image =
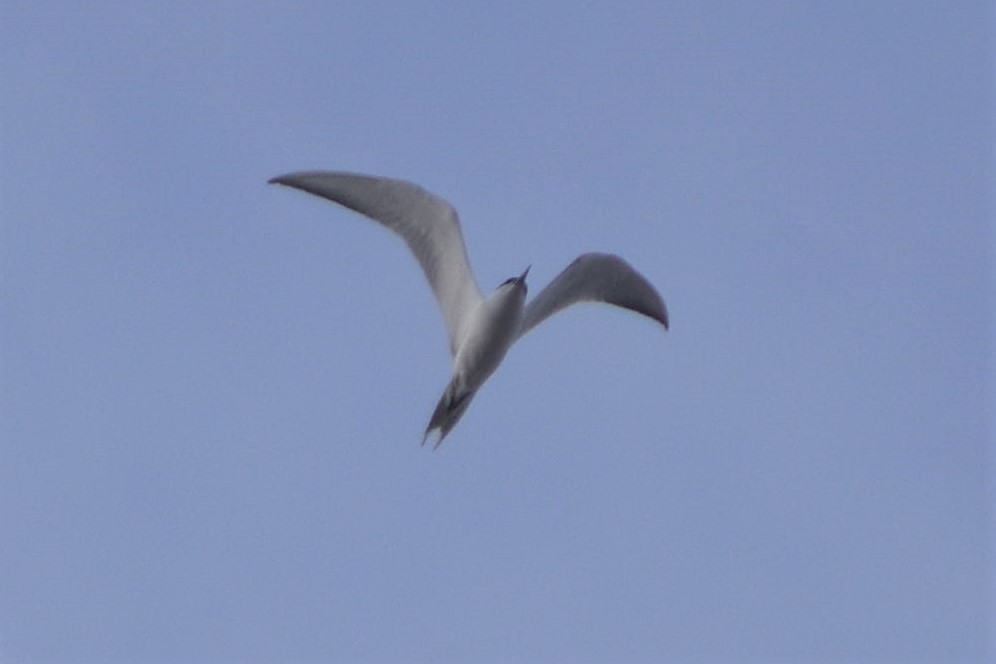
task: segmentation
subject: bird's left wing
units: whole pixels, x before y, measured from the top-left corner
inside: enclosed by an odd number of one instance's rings
[[[421,266],[439,304],[449,335],[451,353],[455,354],[469,311],[483,299],[474,278],[467,255],[457,213],[449,203],[414,184],[399,180],[339,172],[313,171],[293,173],[273,178],[269,182],[295,188],[327,199],[375,220],[402,237]]]
[[[668,329],[669,323],[666,307],[657,291],[644,277],[618,256],[600,253],[588,253],[578,257],[532,300],[526,305],[519,333],[519,338],[555,313],[578,302],[586,301],[603,302],[626,308],[654,319]]]

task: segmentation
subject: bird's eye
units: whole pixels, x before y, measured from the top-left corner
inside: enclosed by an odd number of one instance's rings
[[[506,279],[499,287],[507,285],[512,283],[516,281],[516,278],[512,278]]]

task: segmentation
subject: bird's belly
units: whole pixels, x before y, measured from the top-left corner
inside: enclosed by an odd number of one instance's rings
[[[476,389],[497,369],[516,337],[516,333],[521,322],[521,308],[517,311],[483,308],[474,318],[456,355],[454,363],[455,372],[460,374],[467,389]]]

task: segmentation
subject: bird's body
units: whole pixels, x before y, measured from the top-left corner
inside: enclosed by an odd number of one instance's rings
[[[423,443],[433,429],[439,429],[441,442],[465,411],[479,387],[494,373],[517,338],[521,327],[527,289],[524,274],[520,278],[510,280],[503,284],[490,296],[482,301],[469,313],[465,332],[459,342],[454,359],[451,381],[439,401],[424,435]]]
[[[503,284],[491,295],[479,303],[470,314],[466,330],[454,358],[454,373],[463,377],[469,387],[476,389],[494,372],[517,337],[523,316],[527,291],[524,274],[520,279]]]
[[[423,269],[438,302],[448,330],[454,371],[424,433],[423,444],[434,429],[440,431],[437,447],[463,415],[480,386],[492,375],[516,340],[555,312],[580,301],[601,301],[627,308],[652,318],[668,328],[668,316],[663,301],[649,282],[620,258],[609,254],[590,253],[580,256],[526,306],[526,272],[505,281],[489,297],[482,296],[471,271],[456,212],[449,204],[414,184],[398,180],[345,173],[319,171],[296,173],[274,178],[269,182],[297,188],[340,204],[385,225],[404,239]]]

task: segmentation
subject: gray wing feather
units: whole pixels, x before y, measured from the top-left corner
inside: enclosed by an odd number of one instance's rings
[[[449,335],[451,353],[455,353],[468,312],[481,301],[482,297],[471,270],[457,214],[449,203],[414,184],[398,180],[338,172],[315,171],[293,173],[273,178],[269,182],[295,188],[325,198],[379,222],[400,236],[406,243],[423,269],[440,307]]]
[[[603,302],[626,308],[654,319],[668,329],[669,323],[666,307],[657,291],[644,277],[618,256],[599,253],[589,253],[580,256],[566,268],[526,306],[519,334],[519,338],[555,313],[576,303],[586,301]]]

